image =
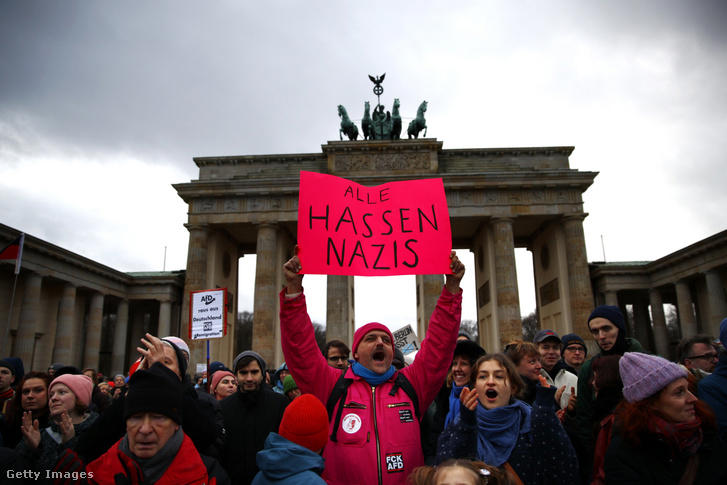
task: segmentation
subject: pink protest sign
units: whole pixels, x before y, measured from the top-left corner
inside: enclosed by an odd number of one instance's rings
[[[412,274],[450,274],[449,255],[452,247],[450,221],[442,179],[429,179],[393,182],[373,187],[367,187],[348,180],[330,175],[301,171],[298,214],[298,254],[304,274],[322,274],[378,276]]]

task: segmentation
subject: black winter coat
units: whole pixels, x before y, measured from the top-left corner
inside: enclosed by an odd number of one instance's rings
[[[445,383],[440,390],[432,403],[427,410],[421,422],[421,438],[422,448],[426,465],[434,466],[436,463],[437,441],[444,428],[446,417],[449,411],[449,397],[451,393],[451,387],[447,387]]]
[[[644,438],[638,447],[627,442],[616,430],[606,454],[604,468],[606,484],[640,485],[659,484],[678,484],[685,471],[688,457],[673,457],[669,446],[656,435],[651,434]],[[720,440],[715,431],[706,430],[702,445],[698,451],[699,462],[695,484],[706,485],[727,483],[727,468],[724,463],[727,456],[727,448]]]
[[[283,413],[289,402],[289,398],[275,392],[264,383],[258,392],[237,392],[226,398],[220,402],[225,428],[225,442],[221,458],[222,463],[226,470],[233,484],[249,484],[258,472],[256,461],[256,453],[263,449],[265,440],[270,432],[278,432]]]

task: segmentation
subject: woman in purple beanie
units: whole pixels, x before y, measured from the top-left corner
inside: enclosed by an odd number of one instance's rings
[[[606,484],[727,484],[727,469],[724,465],[727,448],[719,439],[713,415],[705,405],[689,392],[686,369],[661,357],[634,352],[626,352],[618,363],[623,386],[624,401],[617,407],[615,414],[615,432],[606,454],[604,471]]]

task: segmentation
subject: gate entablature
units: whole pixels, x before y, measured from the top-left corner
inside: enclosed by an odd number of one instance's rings
[[[236,277],[222,276],[220,258],[257,252],[255,328],[265,341],[253,339],[266,358],[278,359],[277,343],[266,341],[277,338],[277,291],[267,291],[281,286],[279,260],[294,243],[296,231],[299,170],[334,174],[370,186],[398,180],[442,177],[450,210],[454,247],[470,249],[475,253],[478,315],[481,340],[488,350],[501,348],[504,341],[518,337],[521,327],[513,248],[526,246],[534,254],[535,284],[541,322],[559,332],[586,331],[585,320],[593,306],[582,225],[584,216],[582,195],[598,173],[571,169],[568,161],[574,147],[444,149],[442,142],[432,138],[403,140],[331,141],[323,145],[321,153],[211,157],[194,158],[200,172],[199,179],[173,186],[189,206],[190,248],[186,292],[204,287],[233,285],[236,293]],[[345,339],[353,336],[352,281],[336,281],[336,307],[350,308],[332,324],[333,311],[329,308],[329,330]],[[425,303],[437,297],[422,293],[419,298],[419,329],[424,332],[429,311]],[[438,286],[418,277],[418,288],[433,288]],[[271,264],[261,268],[261,246]],[[347,327],[343,330],[333,328],[337,322]]]

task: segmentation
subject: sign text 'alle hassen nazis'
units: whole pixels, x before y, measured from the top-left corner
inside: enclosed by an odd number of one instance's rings
[[[426,179],[395,182],[369,187],[331,175],[301,171],[298,213],[298,244],[303,274],[319,274],[378,276],[412,274],[449,274],[449,255],[452,247],[450,221],[442,179]]]

